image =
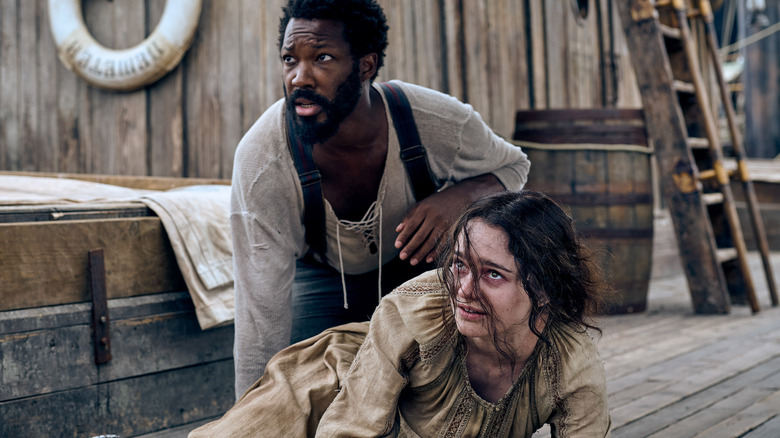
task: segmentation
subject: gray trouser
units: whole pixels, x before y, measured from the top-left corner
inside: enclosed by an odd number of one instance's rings
[[[340,272],[325,264],[319,263],[309,255],[296,261],[296,274],[292,290],[292,308],[293,314],[291,344],[321,333],[324,329],[343,324],[369,320],[378,304],[378,269],[364,274],[345,276],[347,295],[348,309],[345,309]],[[411,267],[408,262],[394,258],[382,267],[382,285],[383,296],[405,281],[427,270],[432,269],[433,265]]]

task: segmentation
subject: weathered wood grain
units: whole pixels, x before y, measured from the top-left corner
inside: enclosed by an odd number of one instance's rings
[[[109,433],[131,436],[211,418],[224,413],[233,403],[232,325],[203,331],[198,326],[192,302],[187,291],[108,300],[111,325],[112,361],[95,366],[91,350],[91,305],[87,303],[62,305],[0,312],[0,355],[3,359],[3,371],[0,384],[0,436],[92,436]]]
[[[150,190],[167,190],[184,186],[216,184],[221,185],[230,185],[230,179],[193,178],[169,177],[153,177],[118,175],[84,174],[66,173],[26,172],[0,171],[0,175],[7,175],[30,176],[52,178],[65,178],[113,185],[137,189]]]
[[[234,402],[233,389],[230,383],[233,379],[233,360],[223,360],[164,372],[156,373],[27,398],[0,402],[0,415],[4,420],[0,425],[0,435],[9,437],[34,436],[78,437],[114,434],[127,437],[188,423],[206,417],[212,417],[226,411]]]
[[[0,278],[3,285],[1,306],[3,310],[16,309],[85,301],[89,300],[87,284],[87,251],[102,247],[106,255],[107,283],[108,294],[111,298],[177,290],[186,290],[167,237],[159,218],[154,217],[128,218],[58,222],[10,223],[0,225]],[[39,248],[51,248],[43,253]]]
[[[148,107],[146,117],[148,121],[148,167],[143,174],[158,176],[183,176],[184,116],[182,104],[183,94],[184,69],[181,63],[158,81],[154,87],[145,90]],[[147,35],[159,22],[166,2],[159,1],[149,1],[146,13]]]
[[[267,86],[261,83],[262,71],[261,47],[271,45],[272,41],[264,41],[263,36],[263,16],[265,12],[263,6],[255,0],[240,0],[239,24],[240,28],[239,50],[240,62],[240,93],[241,127],[237,134],[242,134],[248,130],[260,116],[265,109],[260,98],[262,93],[260,89]],[[276,13],[277,9],[268,8],[271,13]],[[225,145],[233,148],[237,145]]]
[[[214,79],[219,86],[216,91],[219,103],[216,115],[220,127],[219,136],[215,143],[203,145],[214,150],[214,157],[220,165],[213,177],[228,178],[232,175],[233,159],[233,154],[243,134],[242,113],[242,89],[241,84],[242,66],[240,49],[242,13],[241,3],[234,0],[230,2],[215,3],[219,10],[218,30],[216,34],[218,42],[217,55],[213,62],[217,68],[217,78]]]
[[[0,349],[4,362],[3,384],[0,388],[0,400],[10,400],[66,390],[232,358],[233,326],[228,326],[202,331],[199,327],[190,298],[186,293],[155,294],[143,302],[135,298],[109,300],[110,328],[112,351],[112,360],[99,366],[95,366],[91,347],[90,304],[80,304],[55,306],[44,312],[32,310],[0,312]],[[37,323],[30,322],[30,318],[45,319]]]
[[[0,170],[221,178],[230,178],[236,143],[260,114],[282,96],[277,44],[279,19],[283,0],[205,0],[194,42],[180,64],[170,73],[144,89],[127,94],[92,88],[59,62],[49,28],[46,0],[2,0],[0,78]],[[445,91],[473,105],[500,136],[511,137],[513,112],[518,109],[556,106],[638,105],[638,90],[622,85],[633,80],[629,71],[599,67],[611,55],[600,53],[602,47],[627,66],[624,45],[619,45],[620,32],[597,32],[599,11],[607,10],[608,0],[600,0],[587,18],[578,22],[570,5],[565,2],[501,0],[482,2],[456,0],[382,1],[391,29],[387,60],[379,80],[400,79]],[[125,48],[142,41],[157,25],[165,3],[161,0],[121,2],[89,0],[82,3],[86,24],[97,40],[108,47]],[[601,25],[618,28],[620,23],[601,20]],[[603,83],[617,84],[608,90]]]
[[[631,57],[639,83],[644,84],[641,90],[649,139],[653,140],[660,175],[664,175],[661,186],[663,196],[672,213],[672,221],[677,232],[679,251],[685,263],[688,282],[695,309],[701,313],[723,313],[729,311],[730,302],[723,272],[718,263],[712,243],[714,237],[710,227],[703,226],[709,219],[701,201],[701,193],[694,182],[694,166],[685,140],[687,136],[685,124],[673,91],[671,69],[665,53],[662,38],[653,20],[633,21],[630,9],[639,3],[634,1],[627,3],[618,3],[628,46],[633,53],[643,53],[647,56]]]

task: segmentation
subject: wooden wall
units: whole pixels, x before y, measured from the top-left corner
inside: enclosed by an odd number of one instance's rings
[[[194,44],[176,69],[157,82],[140,91],[123,93],[105,91],[89,86],[59,62],[49,28],[46,0],[0,0],[0,170],[220,178],[230,178],[234,150],[242,135],[269,105],[282,96],[277,50],[278,22],[282,0],[205,0]],[[609,0],[590,0],[588,15],[582,19],[572,6],[574,0],[381,0],[390,23],[390,49],[379,80],[398,78],[444,91],[472,104],[498,133],[509,138],[513,130],[514,113],[517,109],[606,106],[637,107],[641,105],[629,62],[617,13]],[[124,49],[141,41],[157,25],[165,0],[112,1],[108,0],[83,0],[85,20],[92,34],[105,46]]]
[[[743,76],[746,103],[745,110],[746,124],[745,147],[749,156],[759,158],[773,158],[780,155],[780,124],[778,120],[780,116],[780,33],[775,33],[754,44],[747,46],[744,50],[746,61],[746,70]],[[770,24],[780,23],[780,1],[767,1],[765,12]],[[746,36],[752,36],[762,30],[746,24]]]

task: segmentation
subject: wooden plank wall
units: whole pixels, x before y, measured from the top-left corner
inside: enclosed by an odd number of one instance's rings
[[[745,106],[746,125],[745,146],[747,154],[751,157],[760,158],[773,158],[780,155],[780,125],[777,120],[780,113],[780,33],[775,33],[754,44],[747,46],[744,50],[746,61],[746,71],[743,77],[745,88],[745,100],[751,104]],[[771,24],[780,23],[780,2],[770,0],[766,5],[765,13]],[[756,28],[746,25],[746,33],[750,36],[761,31]]]
[[[277,50],[278,24],[282,0],[204,0],[195,42],[178,67],[162,79],[142,90],[126,93],[104,91],[88,85],[59,62],[49,28],[46,0],[0,0],[0,170],[214,178],[230,178],[234,150],[242,135],[269,105],[282,96]],[[615,9],[609,0],[590,0],[587,19],[576,15],[570,0],[380,0],[390,21],[390,46],[380,80],[398,78],[447,92],[473,105],[500,135],[510,139],[517,109],[604,106],[634,107],[641,106]],[[121,1],[83,0],[86,24],[98,41],[112,48],[126,48],[139,42],[154,29],[164,8],[165,0]]]

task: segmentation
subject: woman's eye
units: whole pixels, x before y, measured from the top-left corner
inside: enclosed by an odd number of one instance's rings
[[[496,271],[489,271],[488,273],[488,277],[491,279],[499,279],[503,278],[501,274]]]

